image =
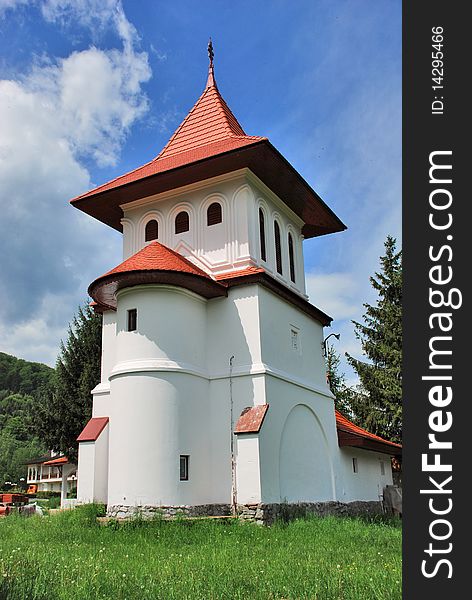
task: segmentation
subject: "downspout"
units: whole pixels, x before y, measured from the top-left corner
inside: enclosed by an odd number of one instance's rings
[[[237,516],[237,498],[236,475],[236,463],[234,447],[234,421],[233,398],[233,382],[232,378],[234,355],[229,358],[229,384],[230,406],[230,442],[231,464],[231,510],[233,516]]]

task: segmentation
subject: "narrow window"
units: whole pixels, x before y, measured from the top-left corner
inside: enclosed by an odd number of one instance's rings
[[[187,481],[189,478],[189,455],[180,455],[180,480],[183,481]]]
[[[382,476],[386,475],[385,474],[385,465],[384,461],[380,461],[380,471]]]
[[[208,207],[207,212],[207,226],[211,226],[222,222],[222,208],[220,203],[214,202]]]
[[[276,265],[277,273],[281,274],[283,273],[282,266],[281,238],[280,237],[280,229],[277,221],[274,221],[274,233],[275,243]]]
[[[153,240],[158,239],[158,224],[157,220],[154,219],[149,221],[146,225],[145,230],[145,241],[147,242]]]
[[[289,233],[288,236],[289,261],[290,273],[290,278],[293,283],[295,283],[296,279],[295,278],[295,267],[294,254],[293,239],[291,233]]]
[[[352,463],[353,471],[354,473],[358,473],[358,459],[354,457],[352,459]]]
[[[261,259],[266,262],[266,250],[265,227],[265,221],[264,214],[261,208],[259,208],[259,225],[260,241],[260,245]]]
[[[299,345],[298,332],[296,329],[292,328],[291,331],[291,341],[292,349],[298,351],[299,349]]]
[[[127,330],[130,331],[135,331],[137,328],[137,309],[129,309],[127,313],[128,320],[127,323]]]
[[[175,223],[175,233],[177,234],[189,231],[189,215],[186,211],[182,211],[176,216]]]

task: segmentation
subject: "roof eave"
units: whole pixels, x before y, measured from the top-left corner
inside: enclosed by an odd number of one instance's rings
[[[135,200],[153,195],[246,167],[252,171],[263,181],[291,208],[306,222],[301,232],[307,238],[343,231],[347,228],[343,223],[295,169],[267,139],[263,138],[245,146],[230,150],[161,172],[144,177],[136,181],[126,183],[113,188],[71,200],[72,205],[119,231],[122,231],[121,219],[124,215],[121,206]]]

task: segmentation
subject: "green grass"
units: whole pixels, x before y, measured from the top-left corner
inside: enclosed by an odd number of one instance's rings
[[[398,522],[366,522],[358,519],[336,518],[311,518],[269,528],[236,522],[224,523],[212,521],[161,521],[98,525],[96,521],[97,507],[90,505],[52,516],[24,518],[12,516],[0,520],[0,600],[91,600],[102,598],[117,600],[199,599],[206,600],[247,599],[392,600],[401,598],[401,528]]]

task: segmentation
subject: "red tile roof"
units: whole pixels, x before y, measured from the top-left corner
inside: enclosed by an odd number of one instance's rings
[[[56,458],[43,462],[42,464],[46,466],[52,466],[65,464],[69,462],[67,457],[66,456],[63,456]]]
[[[346,442],[350,441],[355,442],[355,438],[362,438],[390,446],[392,448],[392,452],[394,448],[401,450],[402,446],[401,445],[387,440],[369,432],[366,430],[354,424],[338,411],[335,411],[336,417],[336,424],[338,432],[338,437],[340,432],[355,437],[354,439],[350,438],[346,438]],[[343,443],[342,445],[358,445],[356,443]]]
[[[259,273],[264,273],[265,271],[262,267],[250,266],[249,267],[229,272],[215,275],[215,279],[218,281],[223,281],[228,279],[232,279],[245,276],[252,275]]]
[[[156,241],[155,240],[116,267],[95,280],[89,287],[88,294],[100,305],[101,309],[116,309],[116,292],[121,288],[150,283],[175,285],[189,289],[205,297],[209,298],[226,295],[226,287],[216,281],[208,274],[179,253]]]
[[[95,417],[90,419],[83,430],[80,434],[77,439],[78,442],[96,441],[103,430],[109,421],[109,417]]]
[[[106,273],[103,277],[114,274],[135,271],[157,270],[164,271],[175,271],[184,273],[188,273],[211,279],[209,275],[179,253],[156,241],[152,241],[142,249],[113,269]]]
[[[157,157],[144,165],[91,190],[75,198],[71,202],[87,197],[160,173],[226,152],[268,139],[260,136],[247,136],[222,97],[211,74],[203,93]]]
[[[238,434],[245,433],[258,433],[262,426],[266,413],[270,405],[266,404],[245,408],[237,421],[234,433]]]

